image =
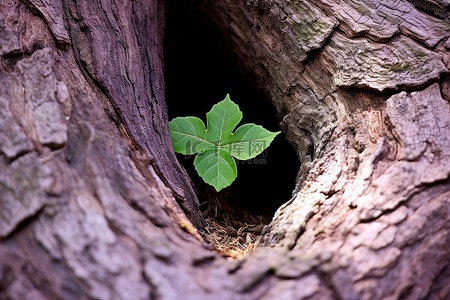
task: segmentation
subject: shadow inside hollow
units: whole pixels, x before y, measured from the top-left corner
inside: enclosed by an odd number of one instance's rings
[[[269,100],[265,98],[265,94],[259,90],[240,73],[237,61],[233,61],[232,49],[228,49],[225,41],[204,15],[196,10],[190,1],[169,1],[167,5],[167,20],[165,40],[166,92],[170,119],[180,116],[195,116],[200,118],[206,123],[206,114],[214,104],[224,99],[228,92],[232,100],[239,105],[243,113],[243,118],[240,124],[255,123],[271,131],[279,131],[279,120],[275,117],[276,113]],[[205,203],[216,197],[231,204],[252,214],[262,215],[270,220],[277,208],[290,199],[299,166],[299,162],[295,152],[284,138],[284,134],[279,134],[267,150],[254,159],[246,161],[237,161],[238,177],[232,185],[219,193],[208,187],[198,175],[193,166],[193,157],[187,158],[179,154],[180,160],[197,186],[201,203]]]

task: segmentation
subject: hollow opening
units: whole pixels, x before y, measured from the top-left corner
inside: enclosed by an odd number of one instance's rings
[[[168,0],[167,5],[167,12],[165,42],[166,97],[169,111],[169,119],[180,116],[195,116],[200,118],[206,123],[206,113],[228,93],[233,101],[238,104],[243,114],[243,119],[238,126],[247,123],[256,123],[271,131],[281,131],[275,110],[263,92],[241,74],[238,67],[239,62],[233,60],[232,49],[227,48],[225,39],[201,12],[196,11],[189,1],[178,1]],[[193,165],[194,157],[178,156],[197,188],[202,211],[208,223],[205,234],[205,239],[213,244],[218,251],[227,256],[239,256],[251,249],[263,226],[269,223],[275,211],[290,198],[295,185],[295,180],[300,164],[294,150],[285,138],[283,133],[276,137],[267,150],[254,159],[246,161],[236,161],[238,172],[237,180],[228,187],[218,193],[198,176]]]

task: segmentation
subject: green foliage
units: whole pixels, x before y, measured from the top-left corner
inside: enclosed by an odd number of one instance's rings
[[[225,99],[213,106],[211,110],[207,113],[207,130],[201,119],[194,117],[178,117],[169,122],[169,128],[175,152],[187,155],[198,154],[194,161],[195,169],[205,182],[213,186],[218,191],[230,185],[237,178],[237,168],[234,158],[241,160],[247,160],[255,157],[265,150],[279,132],[271,132],[258,125],[251,123],[240,126],[234,133],[233,131],[243,117],[238,105],[236,105],[227,94]]]

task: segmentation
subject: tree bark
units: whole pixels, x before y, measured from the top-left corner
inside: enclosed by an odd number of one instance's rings
[[[449,4],[444,1],[396,1],[380,4],[374,1],[325,1],[251,0],[195,1],[223,33],[244,73],[258,82],[273,102],[282,121],[282,128],[302,162],[293,198],[280,208],[261,236],[256,250],[240,260],[228,261],[212,251],[198,233],[204,225],[192,183],[174,155],[167,127],[162,51],[164,3],[160,1],[9,0],[0,3],[0,298],[13,299],[446,299],[450,297],[450,234],[449,230],[450,156]]]

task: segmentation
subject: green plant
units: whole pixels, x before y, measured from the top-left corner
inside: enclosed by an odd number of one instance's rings
[[[279,132],[271,132],[258,125],[251,123],[240,126],[236,131],[232,132],[243,117],[238,105],[232,102],[228,94],[224,100],[214,105],[210,111],[206,114],[207,118],[207,130],[202,120],[196,117],[178,117],[169,122],[169,128],[175,152],[187,155],[198,154],[194,161],[195,169],[205,182],[211,185],[218,191],[230,185],[237,178],[237,168],[234,158],[241,160],[247,160],[255,157],[265,150]]]

